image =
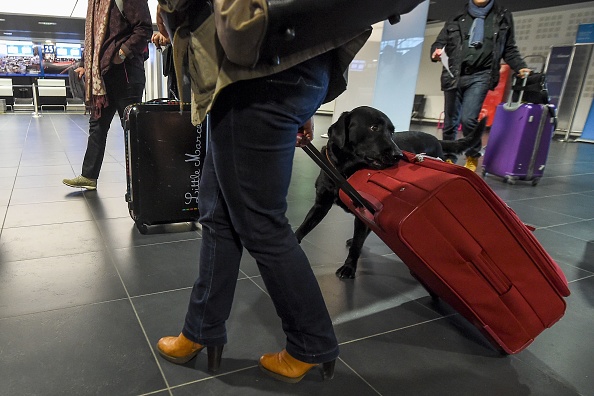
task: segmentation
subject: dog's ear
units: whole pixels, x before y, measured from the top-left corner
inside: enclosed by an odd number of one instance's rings
[[[337,121],[329,127],[328,132],[328,136],[330,141],[335,144],[340,148],[344,147],[348,139],[348,126],[350,122],[350,112],[343,112]]]

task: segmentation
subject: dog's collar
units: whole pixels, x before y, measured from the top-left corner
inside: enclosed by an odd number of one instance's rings
[[[328,152],[329,152],[329,148],[327,146],[325,151],[326,157],[329,163],[331,164],[334,169],[338,170],[333,162],[330,158]]]
[[[339,170],[338,168],[332,160],[329,155],[329,148],[330,147],[326,146],[325,155],[328,162],[336,171],[346,179],[348,178],[347,174],[344,172]]]

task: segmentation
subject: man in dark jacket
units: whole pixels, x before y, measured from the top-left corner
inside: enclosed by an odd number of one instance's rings
[[[447,21],[431,48],[431,59],[435,62],[440,61],[444,53],[447,54],[449,71],[444,66],[441,77],[441,85],[445,99],[443,139],[455,141],[458,127],[461,123],[464,137],[473,131],[478,122],[478,117],[488,90],[493,90],[499,82],[500,63],[502,58],[522,78],[530,72],[522,58],[515,43],[513,20],[511,13],[493,0],[469,0],[465,10]],[[479,144],[466,152],[466,167],[474,171],[477,168],[481,145]],[[457,157],[453,155],[447,155],[446,160],[455,164]]]
[[[91,190],[96,189],[97,181],[104,157],[107,135],[112,120],[116,110],[122,119],[126,106],[141,101],[145,85],[144,61],[148,55],[148,43],[152,34],[152,20],[146,0],[88,0],[87,16],[85,26],[84,66],[76,69],[80,79],[85,74],[85,100],[91,111],[88,142],[80,176],[70,179],[64,179],[63,183],[69,186]]]

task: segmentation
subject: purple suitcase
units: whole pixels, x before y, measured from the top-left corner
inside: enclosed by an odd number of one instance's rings
[[[544,172],[546,162],[555,124],[554,106],[526,103],[513,103],[509,102],[500,104],[497,108],[485,151],[483,162],[483,177],[487,174],[493,174],[504,178],[503,181],[512,184],[519,180],[531,181],[533,186],[537,185]]]

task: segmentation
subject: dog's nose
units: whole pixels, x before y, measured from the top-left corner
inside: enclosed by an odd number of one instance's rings
[[[402,151],[397,147],[391,147],[391,148],[384,150],[381,157],[384,164],[391,165],[395,164],[403,155]]]
[[[402,150],[397,146],[396,145],[392,147],[391,147],[386,154],[389,155],[394,158],[399,158],[403,156]]]

